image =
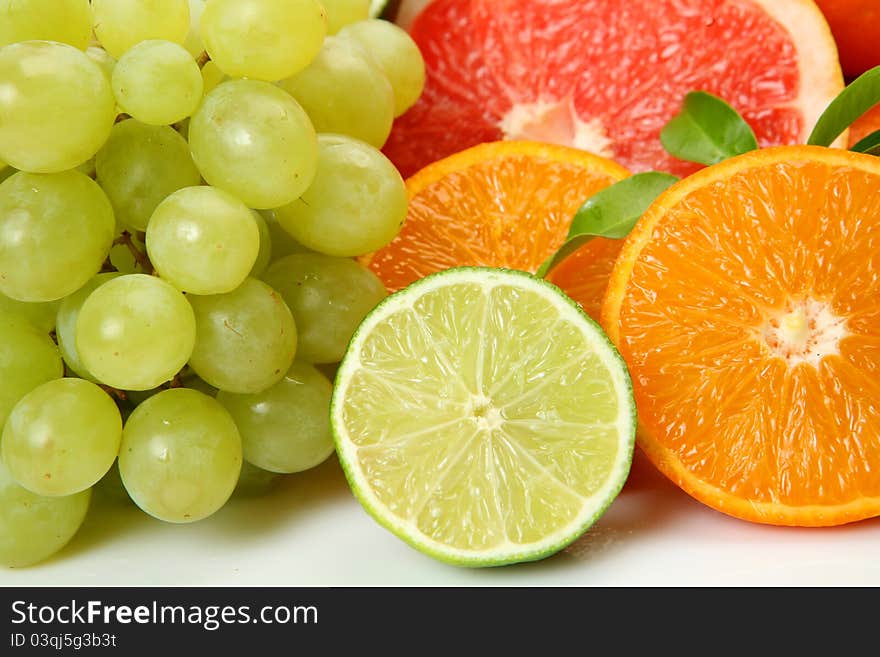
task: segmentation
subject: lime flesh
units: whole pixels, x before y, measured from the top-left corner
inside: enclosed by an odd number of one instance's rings
[[[635,431],[635,408],[630,380],[624,362],[599,327],[556,287],[527,274],[496,269],[459,268],[432,275],[387,298],[366,318],[355,335],[338,372],[331,413],[338,454],[355,495],[378,522],[421,551],[458,565],[487,566],[544,558],[572,542],[594,523],[620,491],[630,469]]]

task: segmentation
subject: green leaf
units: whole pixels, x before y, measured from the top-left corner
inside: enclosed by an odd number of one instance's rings
[[[641,216],[652,202],[679,178],[670,174],[652,171],[634,175],[616,183],[600,191],[588,199],[576,213],[571,225],[566,242],[557,252],[543,263],[535,275],[543,277],[555,266],[585,243],[596,237],[619,239],[626,237]]]
[[[808,144],[824,146],[830,146],[838,136],[863,114],[880,101],[880,66],[869,70],[850,83],[829,105],[818,120],[808,140]]]
[[[669,153],[678,158],[707,165],[715,164],[726,159],[758,148],[757,140],[751,128],[734,108],[718,97],[703,91],[687,93],[681,112],[672,118],[661,131],[660,138],[662,144]]]
[[[850,148],[851,151],[875,155],[880,155],[880,130],[878,130],[869,134]]]

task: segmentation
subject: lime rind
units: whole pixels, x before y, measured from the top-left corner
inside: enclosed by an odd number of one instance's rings
[[[462,267],[431,274],[384,300],[363,321],[354,335],[338,371],[331,404],[331,423],[339,459],[353,493],[374,520],[416,549],[439,560],[459,566],[476,567],[498,566],[541,559],[560,551],[583,535],[604,513],[623,487],[632,463],[637,420],[632,383],[624,360],[599,325],[585,314],[581,308],[553,284],[522,271],[475,267]],[[616,393],[618,411],[615,423],[618,442],[615,460],[598,490],[584,499],[581,510],[572,521],[538,541],[518,544],[508,542],[504,546],[483,551],[457,548],[428,537],[412,523],[405,522],[389,510],[371,489],[360,466],[355,446],[348,436],[343,417],[346,395],[354,374],[360,369],[360,351],[369,333],[386,318],[404,308],[411,308],[416,300],[431,291],[456,284],[480,285],[486,290],[502,285],[524,288],[550,300],[560,316],[578,327],[592,350],[606,368]]]

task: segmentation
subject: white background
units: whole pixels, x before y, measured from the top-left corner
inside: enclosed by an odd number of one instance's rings
[[[880,519],[829,529],[778,528],[753,524],[730,518],[701,505],[673,486],[639,457],[627,486],[602,519],[584,537],[562,553],[538,563],[483,570],[462,569],[436,562],[412,549],[372,521],[351,494],[334,457],[316,470],[284,478],[268,496],[251,499],[233,498],[217,515],[193,525],[170,525],[148,517],[132,505],[98,499],[79,534],[60,554],[40,566],[18,570],[0,569],[0,584],[7,585],[488,585],[590,586],[669,585],[773,585],[880,585]]]

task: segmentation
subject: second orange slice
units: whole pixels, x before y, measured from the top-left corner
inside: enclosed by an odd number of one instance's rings
[[[501,267],[533,272],[563,244],[573,216],[586,199],[602,189],[628,176],[628,171],[613,161],[577,149],[531,142],[505,141],[479,145],[429,165],[408,179],[409,213],[400,235],[385,248],[364,258],[364,262],[381,278],[390,291],[395,291],[431,273],[463,265]],[[600,300],[613,259],[595,271],[587,266],[583,270],[584,278],[571,271],[563,281],[589,298],[588,303],[576,298],[590,312]],[[597,244],[589,243],[582,249],[595,251]]]

